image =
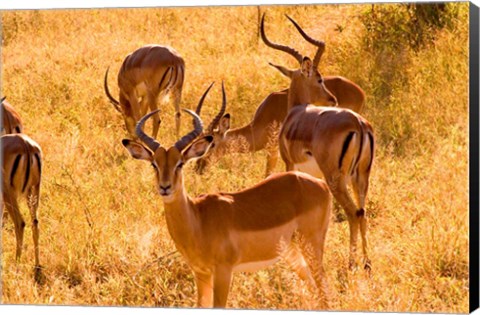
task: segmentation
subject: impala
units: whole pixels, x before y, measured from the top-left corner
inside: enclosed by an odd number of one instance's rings
[[[372,128],[368,121],[358,114],[348,109],[325,107],[318,107],[310,104],[318,103],[325,90],[323,79],[317,69],[318,64],[324,50],[324,43],[313,39],[303,32],[296,22],[287,16],[307,41],[318,47],[313,63],[310,58],[301,56],[298,52],[291,48],[270,42],[265,36],[264,27],[265,14],[261,21],[261,30],[262,38],[267,46],[287,53],[295,57],[300,64],[300,69],[292,70],[276,66],[285,75],[290,78],[291,82],[288,94],[288,113],[280,131],[279,140],[280,155],[285,163],[287,170],[300,170],[315,176],[325,178],[328,185],[333,195],[346,212],[350,229],[350,253],[349,264],[352,268],[355,264],[355,255],[357,243],[358,230],[360,229],[362,240],[365,269],[370,270],[371,266],[367,251],[367,222],[365,210],[365,204],[374,152],[374,136]],[[351,183],[358,204],[354,203],[347,189],[347,183]],[[325,97],[322,102],[328,102],[329,98]]]
[[[331,198],[325,182],[303,173],[298,172],[278,173],[250,188],[234,193],[218,193],[201,195],[195,199],[187,195],[183,181],[183,165],[192,159],[202,157],[208,150],[214,138],[210,135],[198,137],[203,131],[202,122],[198,115],[189,110],[184,110],[194,117],[194,130],[183,137],[170,147],[164,147],[154,139],[146,135],[142,129],[145,122],[154,112],[146,115],[137,123],[136,132],[142,144],[132,140],[124,139],[123,143],[133,158],[145,160],[153,165],[156,178],[156,187],[163,200],[168,230],[178,250],[186,260],[194,273],[197,290],[197,305],[201,307],[211,307],[213,302],[213,307],[225,307],[232,279],[232,273],[236,271],[254,271],[274,263],[282,256],[282,248],[289,248],[285,257],[302,279],[307,280],[319,288],[323,306],[327,306],[325,290],[326,281],[324,276],[323,261],[324,244],[331,212]],[[227,102],[223,89],[223,103]]]
[[[117,100],[110,94],[107,83],[108,77],[108,68],[106,71],[104,81],[104,89],[107,96],[116,109],[123,115],[127,131],[129,132],[132,137],[136,137],[134,129],[137,121],[146,114],[148,110],[152,111],[158,108],[157,102],[160,94],[162,94],[162,99],[172,94],[174,98],[173,102],[175,109],[176,133],[179,134],[180,126],[180,111],[179,109],[184,79],[185,65],[183,58],[173,48],[159,45],[146,45],[136,50],[127,56],[124,60],[118,74],[119,100]],[[153,120],[153,137],[157,136],[160,120],[157,114]]]
[[[278,157],[278,133],[281,125],[287,114],[288,93],[288,89],[282,91],[271,93],[258,107],[250,123],[242,127],[230,129],[230,115],[228,114],[217,120],[213,128],[207,128],[206,133],[211,133],[214,137],[215,147],[210,149],[209,156],[214,154],[221,155],[228,153],[243,153],[254,152],[262,150],[267,150],[267,161],[266,165],[265,176],[271,175],[277,163]],[[351,109],[359,113],[363,108],[365,100],[365,94],[361,88],[353,82],[341,76],[328,76],[324,78],[324,83],[326,87],[336,98],[338,103],[337,106]],[[202,173],[208,162],[208,155],[207,157],[197,160],[197,171]],[[242,145],[239,145],[239,140]]]
[[[0,102],[2,106],[3,124],[1,130],[1,135],[6,134],[19,133],[23,133],[23,125],[20,116],[16,110],[6,101],[6,97],[3,97]]]
[[[41,147],[33,140],[24,134],[9,134],[0,137],[1,145],[3,154],[2,183],[2,203],[1,207],[2,215],[5,207],[14,224],[16,239],[16,260],[20,259],[22,251],[25,222],[20,211],[18,202],[21,197],[25,197],[29,208],[32,222],[32,226],[35,257],[35,267],[36,271],[40,271],[39,256],[39,233],[38,210],[40,190],[42,159]]]

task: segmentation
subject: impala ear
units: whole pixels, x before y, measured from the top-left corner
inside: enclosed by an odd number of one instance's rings
[[[184,158],[185,162],[191,159],[196,158],[200,158],[206,154],[210,148],[213,141],[213,136],[209,135],[204,137],[203,137],[194,141],[186,150],[184,150],[182,154]]]
[[[153,155],[151,151],[146,148],[141,144],[132,140],[127,139],[122,139],[122,143],[124,146],[128,151],[133,158],[141,160],[145,160],[151,162],[153,159]]]
[[[313,63],[310,58],[306,57],[304,57],[304,58],[301,65],[301,71],[303,75],[307,77],[311,77],[313,73]]]
[[[269,63],[269,65],[275,68],[281,72],[284,75],[289,78],[293,78],[292,77],[294,71],[288,69],[282,66]]]
[[[231,114],[227,113],[221,119],[218,126],[219,126],[218,128],[219,132],[223,135],[226,131],[230,129],[230,115]]]

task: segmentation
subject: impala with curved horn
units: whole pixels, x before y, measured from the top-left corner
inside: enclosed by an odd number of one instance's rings
[[[265,13],[261,21],[261,32],[263,40],[269,47],[286,52],[296,58],[300,65],[300,69],[294,70],[288,70],[280,66],[274,66],[292,80],[288,94],[288,113],[280,132],[279,139],[280,154],[286,165],[287,170],[300,170],[318,177],[324,177],[333,195],[346,212],[350,229],[350,255],[349,264],[352,268],[355,264],[355,255],[359,228],[361,233],[363,249],[365,269],[370,270],[371,266],[367,251],[367,222],[365,208],[365,199],[368,191],[369,177],[374,155],[374,135],[372,127],[366,119],[351,110],[327,107],[319,107],[312,105],[325,90],[323,79],[317,69],[318,63],[324,50],[324,43],[313,39],[304,33],[295,21],[288,17],[306,40],[318,47],[314,60],[302,56],[291,48],[272,43],[266,38],[264,30]],[[354,203],[347,189],[347,183],[351,183],[358,204]]]
[[[185,72],[185,64],[183,59],[176,50],[170,47],[157,45],[146,45],[136,50],[127,56],[124,60],[118,74],[119,100],[117,100],[110,94],[107,83],[108,69],[106,71],[104,81],[104,89],[107,96],[116,109],[123,115],[127,131],[129,132],[132,137],[136,137],[134,129],[137,121],[146,114],[148,110],[152,111],[158,108],[157,101],[160,94],[164,97],[171,94],[173,95],[174,99],[176,130],[178,136],[180,128],[180,104]],[[157,137],[160,120],[157,114],[153,120],[153,137]]]
[[[3,122],[1,130],[1,135],[7,134],[18,133],[23,133],[23,124],[19,114],[5,99],[7,97],[3,97],[0,102],[2,107],[2,122]]]
[[[195,198],[189,197],[184,187],[182,166],[190,160],[204,155],[208,150],[213,139],[210,135],[198,137],[202,132],[202,121],[193,111],[184,110],[194,117],[194,129],[168,149],[142,131],[145,122],[154,112],[143,117],[137,124],[136,133],[143,144],[125,138],[122,142],[133,158],[145,160],[153,165],[156,178],[156,186],[163,200],[168,230],[178,250],[186,260],[194,273],[198,296],[197,305],[203,307],[225,307],[232,279],[232,273],[236,271],[254,271],[276,262],[283,255],[283,250],[289,250],[285,257],[302,279],[309,281],[320,290],[322,306],[327,306],[325,290],[326,280],[324,276],[323,261],[324,244],[331,212],[331,197],[325,182],[303,173],[293,172],[275,174],[254,186],[238,192],[206,194]],[[223,104],[227,102],[222,84]]]
[[[18,200],[22,197],[26,198],[29,209],[32,222],[32,226],[35,256],[35,275],[38,276],[40,271],[39,256],[39,234],[38,207],[39,203],[42,161],[41,163],[42,155],[40,146],[33,140],[24,134],[9,134],[0,137],[1,146],[3,154],[2,175],[2,200],[1,211],[3,216],[4,207],[12,219],[15,227],[16,243],[16,259],[19,260],[22,252],[25,223],[19,208]]]
[[[281,91],[270,94],[260,105],[257,109],[251,122],[244,126],[230,130],[230,115],[226,114],[218,123],[218,128],[211,132],[214,137],[215,147],[210,150],[210,154],[223,155],[227,153],[243,153],[254,152],[265,149],[267,150],[267,160],[265,172],[265,176],[271,175],[276,165],[278,158],[278,131],[287,114],[288,100],[288,89]],[[341,76],[327,76],[322,78],[324,85],[337,101],[336,106],[351,109],[358,113],[362,111],[365,101],[365,93],[357,84]],[[309,37],[299,26],[296,22],[287,16],[304,38],[309,42],[319,47],[314,59],[315,70],[324,51],[324,44]],[[330,106],[336,105],[328,93],[319,93],[312,95],[312,103]],[[303,58],[300,53],[289,47],[272,43],[267,40],[266,42],[270,47],[282,50],[294,56],[300,63]],[[197,160],[197,171],[202,173],[207,164],[208,157]],[[283,67],[271,64],[287,76],[289,71]],[[261,30],[261,35],[265,42],[265,34]]]
[[[277,165],[278,155],[278,134],[281,126],[287,114],[288,96],[288,89],[278,92],[274,92],[267,96],[259,106],[253,116],[251,122],[244,126],[232,129],[230,129],[230,113],[215,119],[216,122],[211,130],[205,132],[214,136],[214,142],[215,146],[210,149],[208,156],[197,160],[197,171],[202,174],[208,163],[209,156],[214,155],[222,156],[231,153],[249,153],[267,149],[267,160],[265,170],[265,177],[271,174]],[[363,108],[365,101],[365,93],[358,85],[346,78],[339,76],[327,76],[323,78],[326,87],[336,98],[338,103],[337,107],[348,108],[360,113]]]

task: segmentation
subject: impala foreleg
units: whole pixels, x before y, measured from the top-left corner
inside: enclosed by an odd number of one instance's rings
[[[282,256],[290,267],[299,277],[303,281],[307,282],[310,287],[315,288],[317,287],[313,277],[301,252],[297,246],[291,243],[288,248]]]
[[[271,174],[272,174],[274,170],[277,163],[279,154],[277,148],[273,148],[275,149],[267,150],[267,157],[266,170],[265,177],[267,177]]]
[[[130,103],[129,99],[122,94],[121,93],[119,99],[120,105],[122,110],[126,128],[128,133],[135,139],[137,138],[135,131],[135,128],[137,120],[136,115],[131,103]]]
[[[214,274],[214,308],[225,308],[226,306],[229,291],[232,279],[232,267],[227,265],[220,265],[216,266]]]
[[[180,135],[181,117],[180,105],[181,101],[181,96],[182,90],[181,88],[177,88],[174,92],[174,97],[175,117],[176,135],[178,136]]]
[[[309,236],[305,236],[300,242],[300,246],[304,259],[308,265],[309,273],[318,290],[319,294],[320,301],[319,306],[323,309],[328,309],[329,305],[328,300],[327,284],[326,277],[323,265],[324,242],[325,238],[325,234],[320,234],[316,233]]]
[[[202,159],[198,159],[195,164],[195,171],[199,174],[203,174],[206,167],[207,167],[208,161],[207,163],[207,158],[200,158]]]
[[[211,308],[213,304],[213,274],[206,274],[195,272],[195,281],[197,288],[197,307],[206,308]]]
[[[158,132],[160,124],[160,120],[159,113],[156,113],[152,118],[152,127],[152,137],[156,139]],[[157,110],[158,106],[157,105],[158,98],[153,93],[149,92],[147,97],[150,110],[153,111]]]

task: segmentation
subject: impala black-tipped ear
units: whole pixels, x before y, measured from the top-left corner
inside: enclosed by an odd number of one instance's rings
[[[274,64],[269,62],[269,65],[275,68],[281,72],[284,75],[289,78],[293,78],[292,77],[294,71],[286,68],[282,66]]]
[[[309,57],[304,57],[301,66],[301,71],[303,75],[307,77],[311,77],[313,73],[313,63]]]
[[[127,149],[131,156],[136,159],[144,160],[148,161],[152,161],[153,157],[153,153],[151,151],[141,144],[133,140],[127,139],[123,139],[122,142],[123,146]]]
[[[230,114],[228,113],[221,118],[218,124],[218,131],[222,134],[223,134],[230,129]]]
[[[187,161],[193,159],[197,159],[202,157],[207,153],[211,146],[213,141],[213,136],[209,135],[200,138],[196,140],[188,147],[184,150],[182,154],[184,157],[185,161]]]

